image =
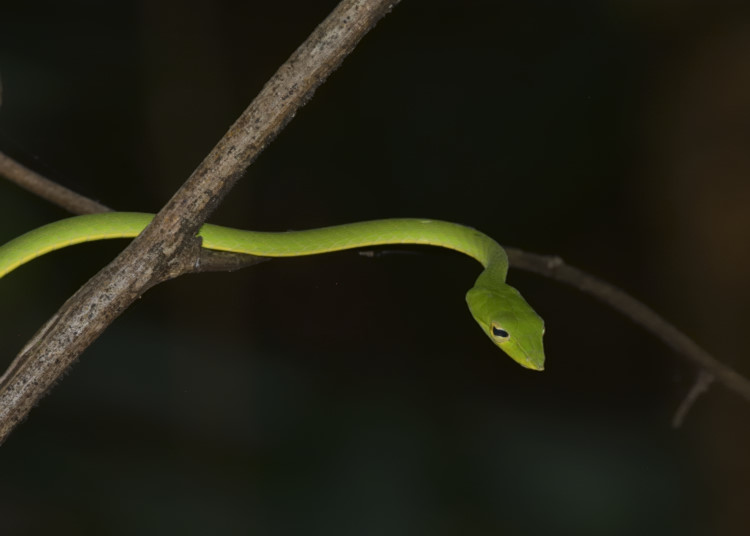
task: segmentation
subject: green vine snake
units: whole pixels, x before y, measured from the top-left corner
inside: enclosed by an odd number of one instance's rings
[[[302,231],[278,232],[260,232],[239,230],[208,224],[204,225],[199,233],[204,248],[267,257],[292,257],[389,244],[420,244],[438,246],[459,251],[479,261],[484,269],[465,296],[470,312],[483,331],[494,343],[519,364],[532,370],[544,370],[543,334],[545,324],[516,289],[505,283],[509,262],[504,249],[490,237],[466,226],[435,220],[409,219],[384,219]],[[152,214],[121,212],[108,212],[67,218],[32,230],[0,247],[0,278],[28,261],[52,251],[83,242],[117,238],[132,238],[138,235],[153,218]]]

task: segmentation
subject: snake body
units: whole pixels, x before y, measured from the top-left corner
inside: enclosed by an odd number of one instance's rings
[[[203,248],[268,257],[288,257],[310,255],[366,247],[393,244],[416,244],[438,246],[459,251],[479,261],[484,269],[466,296],[467,303],[474,318],[494,343],[522,366],[536,370],[544,370],[544,356],[542,340],[544,330],[543,321],[516,290],[505,283],[509,262],[504,249],[491,238],[470,227],[444,221],[420,219],[385,219],[300,231],[278,232],[247,231],[207,224],[199,231]],[[136,237],[153,219],[153,214],[126,212],[108,212],[73,217],[57,221],[30,231],[0,247],[0,278],[27,262],[48,252],[85,242],[108,239]]]

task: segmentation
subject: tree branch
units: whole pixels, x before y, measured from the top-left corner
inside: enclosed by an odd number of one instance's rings
[[[354,48],[360,40],[399,0],[343,0],[279,69],[220,141],[150,224],[115,260],[98,273],[70,298],[24,347],[0,380],[0,444],[12,430],[84,350],[136,299],[153,285],[192,270],[200,258],[200,240],[195,236],[202,224],[252,162],[311,97],[315,90]]]
[[[691,339],[647,306],[616,287],[593,276],[566,264],[558,257],[549,257],[523,252],[517,249],[507,248],[510,262],[513,267],[533,272],[565,283],[590,294],[610,306],[655,335],[676,352],[686,357],[727,387],[750,401],[750,381],[712,356]],[[687,397],[692,397],[691,405],[696,396],[689,393]],[[679,418],[684,418],[684,412]]]
[[[85,214],[111,211],[112,209],[52,181],[31,170],[0,152],[0,174],[10,181],[46,200],[72,213],[79,214]]]

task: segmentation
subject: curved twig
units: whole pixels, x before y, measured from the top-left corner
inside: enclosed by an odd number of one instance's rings
[[[685,420],[688,413],[692,408],[700,395],[706,392],[715,379],[712,374],[702,369],[699,372],[692,386],[675,412],[672,422],[672,427],[676,429],[681,427]]]

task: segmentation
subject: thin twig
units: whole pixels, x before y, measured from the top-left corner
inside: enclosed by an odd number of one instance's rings
[[[672,421],[672,427],[676,429],[681,427],[688,413],[702,393],[707,391],[710,386],[714,381],[715,377],[705,370],[700,370],[692,386],[677,409]]]
[[[0,174],[8,180],[48,201],[76,214],[85,214],[112,211],[112,209],[93,200],[79,194],[44,177],[0,152]]]
[[[570,285],[595,297],[654,334],[679,354],[684,356],[712,375],[729,389],[750,400],[750,381],[731,368],[717,360],[686,335],[672,325],[646,305],[614,286],[580,270],[566,264],[558,257],[550,257],[523,252],[507,247],[511,266],[543,275]]]
[[[24,347],[0,380],[0,442],[4,441],[12,430],[77,358],[104,330],[109,324],[147,289],[162,281],[193,270],[200,257],[200,243],[195,234],[209,215],[253,161],[310,98],[315,90],[354,48],[359,41],[399,0],[343,0],[281,67],[230,129],[145,230],[113,261],[76,292]]]
[[[247,254],[201,249],[200,252],[200,257],[189,273],[220,272],[230,272],[259,264],[273,259],[269,257],[263,257]]]

